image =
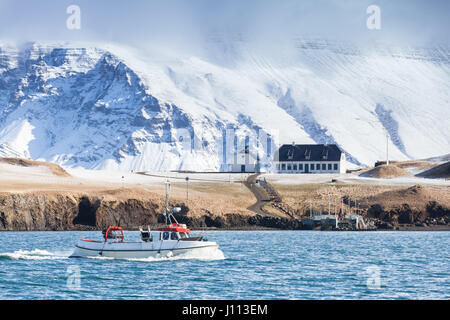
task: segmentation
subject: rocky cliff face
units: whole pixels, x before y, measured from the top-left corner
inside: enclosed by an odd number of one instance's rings
[[[145,193],[145,197],[139,196],[128,196],[126,191],[115,191],[90,195],[64,192],[22,193],[13,194],[9,193],[0,194],[0,231],[87,230],[100,230],[110,225],[116,225],[128,229],[136,230],[140,226],[149,225],[153,228],[165,222],[162,215],[164,203],[163,199],[155,194]],[[181,223],[185,223],[191,228],[243,229],[262,228],[270,228],[288,230],[296,230],[309,229],[309,226],[302,224],[301,220],[274,216],[264,216],[239,212],[220,213],[197,207],[190,207],[182,201],[173,200],[169,205],[181,207],[181,212],[174,217]],[[401,229],[405,227],[428,227],[439,226],[448,228],[450,224],[450,209],[431,200],[422,211],[407,204],[393,208],[386,208],[379,204],[372,204],[364,213],[367,218],[374,221],[378,229]]]
[[[0,194],[0,230],[17,231],[56,230],[100,230],[110,225],[116,225],[128,229],[136,229],[140,226],[149,225],[153,227],[165,222],[161,214],[163,210],[163,199],[156,195],[146,194],[146,200],[139,197],[126,197],[126,192],[117,192],[112,196],[108,194],[88,195],[68,193],[50,193]],[[267,217],[232,212],[224,214],[219,214],[206,210],[193,211],[182,202],[173,201],[170,206],[180,206],[182,210],[176,217],[179,222],[188,224],[192,228],[218,228],[222,229],[233,228],[266,228],[289,229],[301,229],[301,224],[299,220],[286,219],[275,217]]]
[[[86,229],[98,229],[110,225],[119,225],[126,228],[135,228],[140,225],[156,224],[158,215],[161,211],[161,203],[157,199],[145,201],[135,199],[119,200],[112,200],[100,195],[89,196],[80,194],[62,193],[44,193],[32,194],[0,194],[0,230],[63,230]]]
[[[69,166],[79,166],[91,168],[104,164],[107,159],[120,162],[127,156],[135,156],[143,153],[144,145],[153,146],[155,151],[164,144],[167,153],[177,153],[179,149],[175,132],[179,127],[192,132],[192,119],[176,105],[158,100],[148,92],[138,75],[120,60],[109,52],[97,49],[73,48],[59,48],[31,46],[21,52],[11,48],[0,50],[0,107],[2,111],[0,118],[0,155],[49,160]],[[158,169],[177,165],[167,159],[166,162],[146,163],[143,167]],[[141,169],[137,163],[132,169]]]
[[[404,226],[426,227],[433,226],[450,226],[450,209],[442,206],[435,201],[426,202],[426,209],[419,210],[406,203],[395,208],[385,208],[379,204],[372,205],[367,211],[367,216],[375,221],[376,226],[381,229],[398,229]]]

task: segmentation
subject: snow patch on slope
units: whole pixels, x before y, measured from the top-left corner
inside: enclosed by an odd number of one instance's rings
[[[371,165],[377,160],[385,158],[385,128],[390,132],[389,149],[391,159],[425,158],[450,152],[450,120],[448,116],[450,88],[449,51],[445,48],[386,50],[364,50],[346,45],[315,40],[297,42],[295,48],[279,48],[277,57],[263,56],[242,42],[226,53],[226,57],[207,58],[187,56],[158,49],[146,55],[125,47],[110,45],[100,48],[84,45],[72,46],[30,44],[21,49],[5,46],[0,49],[0,154],[53,161],[69,167],[104,168],[127,170],[218,170],[223,167],[222,134],[228,128],[233,128],[241,143],[248,135],[252,141],[258,129],[274,133],[273,139],[281,143],[336,143],[345,151],[349,160],[356,164]],[[196,142],[187,142],[179,137],[188,137]]]
[[[335,144],[339,146],[342,151],[346,154],[346,160],[357,165],[362,165],[358,160],[348,153],[345,149],[340,146],[329,132],[327,128],[320,125],[316,120],[311,110],[305,105],[297,107],[294,100],[292,98],[290,89],[288,89],[285,95],[279,99],[277,104],[289,114],[300,124],[301,124],[305,131],[317,144]]]
[[[398,122],[393,118],[392,114],[392,110],[386,110],[381,104],[377,104],[375,111],[381,123],[386,130],[390,138],[397,148],[401,151],[407,156],[408,156],[403,143],[398,133]]]
[[[33,132],[34,126],[30,124],[27,120],[18,119],[14,121],[0,131],[0,155],[5,157],[13,155],[13,156],[18,157],[26,158],[30,157],[29,146],[30,142],[34,139]]]

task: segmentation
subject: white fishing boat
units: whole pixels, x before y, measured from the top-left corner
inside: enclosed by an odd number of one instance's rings
[[[168,182],[166,185],[166,211],[164,214],[167,225],[152,232],[148,226],[146,231],[140,228],[141,241],[135,242],[129,242],[125,241],[124,232],[121,227],[114,226],[110,226],[105,230],[103,230],[103,241],[83,239],[79,240],[71,257],[109,257],[119,259],[138,259],[154,257],[154,258],[180,255],[188,253],[200,254],[205,253],[206,254],[218,248],[218,244],[208,240],[203,236],[192,236],[191,231],[185,224],[178,223],[173,214],[179,212],[181,208],[174,208],[170,211],[168,208]]]

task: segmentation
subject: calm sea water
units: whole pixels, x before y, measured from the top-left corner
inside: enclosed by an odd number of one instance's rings
[[[218,242],[221,249],[202,257],[186,256],[181,259],[163,257],[159,259],[139,260],[74,259],[68,258],[78,238],[100,238],[100,232],[0,232],[0,299],[7,299],[450,299],[450,232],[326,232],[304,231],[215,231],[206,233],[209,239]],[[139,236],[137,232],[126,232],[127,240],[137,240]]]

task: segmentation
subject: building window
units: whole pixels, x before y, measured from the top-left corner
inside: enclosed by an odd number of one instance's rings
[[[282,172],[283,171],[286,170],[286,164],[282,164],[281,167]]]
[[[326,164],[322,164],[322,170],[326,170]]]
[[[299,164],[299,170],[302,171],[303,169],[303,164]]]
[[[315,170],[314,163],[313,163],[309,166],[311,166],[311,171]]]
[[[288,170],[292,170],[292,168],[291,164],[288,164],[287,169]]]
[[[337,171],[338,169],[338,164],[335,163],[334,166],[334,170]]]
[[[297,171],[297,164],[293,164],[293,170],[296,171]]]
[[[331,171],[332,169],[332,164],[328,164],[328,170]]]
[[[288,160],[292,160],[294,155],[294,151],[295,150],[291,149],[289,151],[288,149],[287,157],[288,155]]]
[[[308,160],[310,159],[311,155],[311,150],[305,150],[305,159]]]

